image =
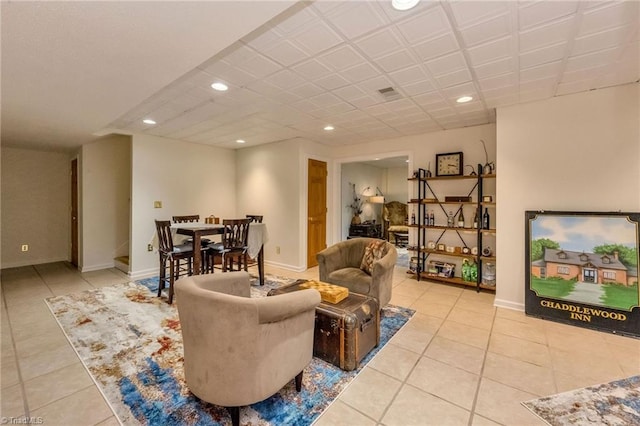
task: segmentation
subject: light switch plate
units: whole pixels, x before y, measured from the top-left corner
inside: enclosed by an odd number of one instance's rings
[[[162,202],[160,201],[154,201],[154,208],[162,208]]]

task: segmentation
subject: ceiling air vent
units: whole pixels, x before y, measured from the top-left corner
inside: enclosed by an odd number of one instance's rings
[[[386,101],[390,101],[398,99],[402,98],[401,97],[401,95],[392,87],[386,87],[388,88],[378,89],[378,91]]]

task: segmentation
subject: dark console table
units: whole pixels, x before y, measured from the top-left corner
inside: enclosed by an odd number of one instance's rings
[[[351,224],[349,230],[349,238],[363,237],[376,238],[382,238],[382,229],[381,224],[364,223],[362,224]]]

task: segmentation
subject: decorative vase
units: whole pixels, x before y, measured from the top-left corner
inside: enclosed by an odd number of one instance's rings
[[[356,225],[361,224],[361,220],[360,216],[356,214],[352,217],[351,224],[352,224]]]

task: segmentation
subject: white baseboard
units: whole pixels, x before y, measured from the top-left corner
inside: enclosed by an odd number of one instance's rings
[[[269,261],[265,261],[265,265],[267,265],[279,268],[296,272],[304,272],[307,268],[303,267],[285,264]]]
[[[500,299],[494,299],[494,306],[502,308],[514,310],[523,312],[525,311],[525,307],[523,303],[516,303],[511,301]]]
[[[159,269],[157,268],[152,268],[148,269],[139,271],[130,271],[129,270],[128,275],[131,280],[137,280],[151,277],[158,276],[159,274]]]
[[[108,263],[98,265],[84,266],[80,267],[80,272],[88,272],[106,269],[113,268],[115,267],[115,263],[113,261]]]
[[[61,262],[66,262],[70,261],[67,257],[62,258],[56,257],[57,258],[39,259],[34,259],[22,260],[18,261],[4,262],[0,265],[0,269],[4,269],[35,265],[50,263]]]

